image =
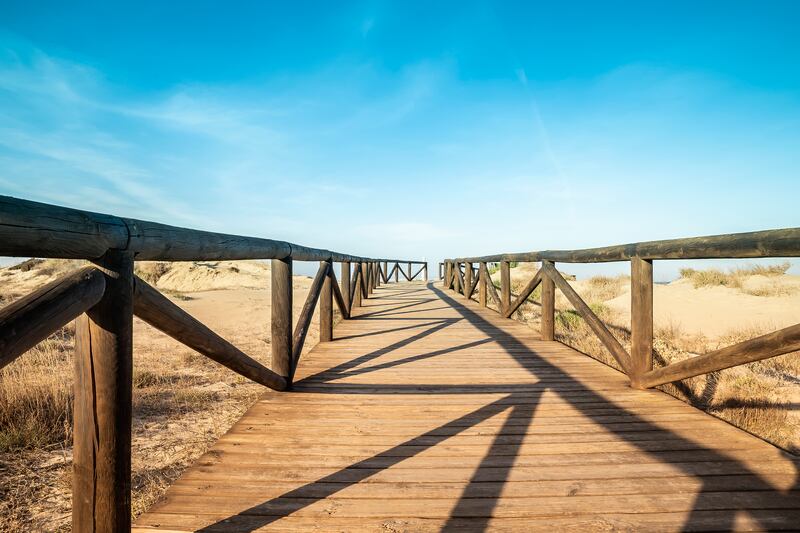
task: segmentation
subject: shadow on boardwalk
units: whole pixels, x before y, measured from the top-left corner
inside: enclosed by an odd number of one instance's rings
[[[501,413],[509,414],[462,493],[443,529],[479,531],[485,530],[500,499],[503,486],[508,480],[541,397],[547,391],[567,399],[578,390],[587,402],[573,402],[572,406],[588,419],[647,454],[652,454],[651,449],[625,431],[606,422],[609,412],[624,415],[643,429],[665,433],[665,429],[609,401],[540,356],[511,334],[492,325],[468,307],[429,283],[428,287],[438,298],[430,299],[430,292],[417,286],[409,286],[404,292],[397,289],[391,300],[399,302],[395,306],[362,314],[355,320],[381,320],[413,312],[415,307],[438,299],[457,311],[459,318],[436,318],[406,327],[391,327],[374,334],[409,330],[409,337],[304,379],[297,384],[297,390],[317,393],[386,395],[421,394],[420,387],[413,384],[392,385],[336,383],[341,378],[373,372],[475,347],[485,343],[498,341],[505,351],[530,373],[531,383],[495,385],[425,385],[424,394],[506,394],[502,398],[368,458],[202,529],[209,532],[231,526],[231,519],[247,517],[236,522],[236,531],[251,531],[267,525],[421,453]],[[734,529],[737,513],[747,513],[759,527],[765,529],[784,524],[779,511],[800,508],[797,477],[791,490],[780,490],[747,466],[722,452],[699,444],[671,432],[668,437],[679,450],[696,450],[708,462],[737,463],[737,474],[747,478],[746,491],[766,491],[773,502],[773,513],[748,510],[746,501],[739,504],[733,499],[727,509],[714,513],[713,528],[721,530]],[[487,338],[366,367],[381,356],[437,333],[462,320],[479,329]],[[670,463],[699,482],[693,508],[683,525],[684,530],[705,529],[710,525],[703,511],[719,508],[706,500],[709,494],[719,492],[719,487],[707,486],[707,479],[697,474],[691,463]],[[590,402],[607,404],[602,413],[586,407]],[[542,386],[536,371],[549,375]],[[374,333],[349,336],[354,338]]]

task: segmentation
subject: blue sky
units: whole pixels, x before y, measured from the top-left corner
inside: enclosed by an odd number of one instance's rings
[[[643,240],[797,226],[800,154],[800,5],[796,2],[519,2],[390,3],[140,2],[122,5],[111,2],[0,2],[0,193],[76,207],[206,229],[270,237],[366,255],[424,258],[555,248],[574,248]],[[656,266],[664,277],[678,266]]]

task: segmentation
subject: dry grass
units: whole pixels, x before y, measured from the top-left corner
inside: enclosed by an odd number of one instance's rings
[[[666,392],[790,451],[800,453],[800,434],[798,420],[787,406],[787,391],[794,391],[795,398],[800,397],[800,353],[794,353],[659,387]],[[684,332],[676,323],[655,330],[654,355],[656,366],[661,366],[761,335],[772,331],[769,327],[751,328],[730,333],[712,342],[703,335]],[[627,351],[630,349],[630,325],[622,323],[621,316],[603,303],[620,295],[629,281],[626,276],[614,277],[598,276],[574,285],[579,293]],[[602,362],[619,370],[617,363],[582,318],[557,290],[556,307],[556,339]],[[540,326],[541,313],[538,304],[525,303],[515,317],[537,330]],[[775,267],[753,267],[738,270],[735,276],[754,275],[780,276],[789,265],[779,265]],[[712,280],[716,274],[708,274]]]
[[[739,289],[743,292],[750,295],[767,297],[776,296],[792,295],[793,289],[782,284],[777,278],[785,274],[792,265],[788,262],[775,265],[753,265],[745,267],[738,267],[725,272],[718,269],[697,270],[690,268],[684,268],[680,270],[681,278],[691,280],[695,288],[720,286]],[[760,276],[772,278],[768,284],[762,284],[754,288],[745,287],[746,280],[754,276]]]
[[[72,411],[72,330],[67,328],[48,339],[0,372],[0,474],[4,481],[0,486],[0,531],[67,531],[70,519]],[[135,350],[133,450],[133,514],[139,515],[158,499],[171,482],[231,425],[256,398],[262,389],[201,356],[179,347],[167,354],[139,346]]]

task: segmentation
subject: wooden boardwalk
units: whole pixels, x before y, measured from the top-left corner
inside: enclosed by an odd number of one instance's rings
[[[658,391],[633,391],[624,375],[557,342],[542,342],[535,331],[441,290],[439,284],[407,283],[378,287],[353,319],[337,325],[335,341],[318,345],[301,360],[294,392],[267,392],[224,437],[169,489],[164,499],[138,520],[135,531],[398,531],[659,530],[800,529],[800,462],[769,444]]]

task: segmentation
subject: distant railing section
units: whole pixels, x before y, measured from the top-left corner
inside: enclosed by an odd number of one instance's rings
[[[421,274],[427,282],[428,272],[426,262],[369,258],[301,246],[288,242],[194,230],[0,196],[0,256],[84,259],[94,263],[69,274],[0,309],[0,369],[71,320],[76,319],[73,475],[73,532],[130,530],[132,383],[133,368],[132,323],[134,315],[191,348],[251,380],[280,392],[290,388],[317,303],[320,310],[320,342],[333,341],[333,306],[335,302],[345,320],[381,284],[401,275],[410,282]],[[205,326],[133,273],[136,260],[185,261],[271,259],[271,368],[265,367]],[[292,329],[292,261],[320,261],[297,325]],[[341,262],[341,287],[337,280],[332,263]],[[419,265],[417,272],[412,274],[412,265]]]
[[[449,259],[439,264],[439,275],[445,287],[470,298],[478,288],[480,306],[487,306],[487,295],[494,301],[501,315],[509,319],[541,283],[541,336],[543,340],[555,340],[555,288],[559,289],[629,377],[634,388],[649,388],[800,350],[800,324],[692,358],[655,369],[653,365],[653,260],[800,257],[800,227],[756,232],[646,242],[579,250],[541,251]],[[629,261],[631,270],[631,346],[629,354],[600,319],[556,269],[554,263],[597,263]],[[541,267],[516,298],[511,301],[510,266],[511,262],[540,262]],[[488,263],[499,263],[500,277],[500,295],[491,280],[488,271]]]

